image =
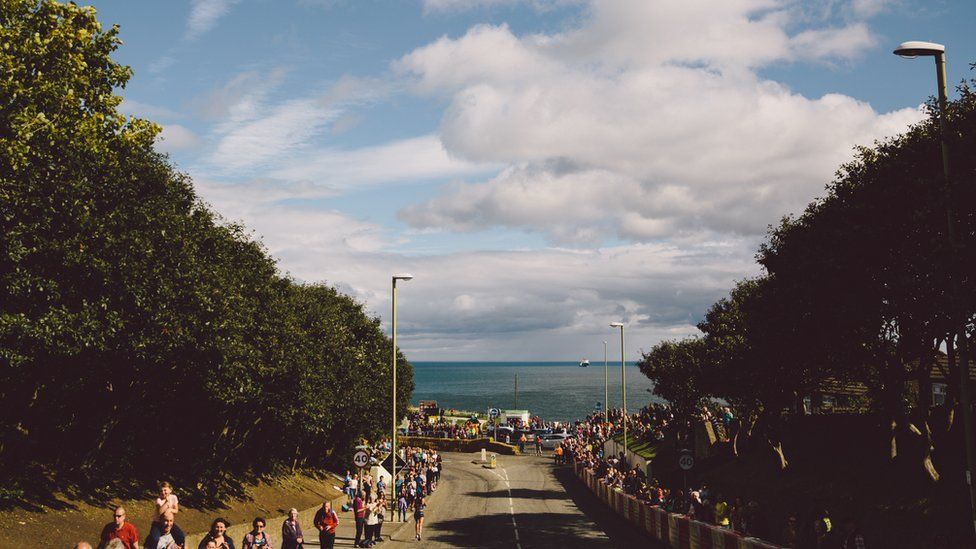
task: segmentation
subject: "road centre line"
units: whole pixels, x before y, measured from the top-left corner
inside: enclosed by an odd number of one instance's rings
[[[510,483],[506,470],[502,467],[502,471],[505,475],[503,476],[494,470],[489,470],[494,474],[500,478],[505,483],[508,494],[509,506],[514,531],[514,535],[517,549],[522,549],[520,542],[520,538],[514,510],[514,503],[513,501]]]

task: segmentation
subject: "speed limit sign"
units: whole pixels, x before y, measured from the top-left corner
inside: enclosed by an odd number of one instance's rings
[[[679,456],[678,460],[678,464],[681,469],[685,471],[691,470],[694,466],[695,461],[693,456],[689,453],[684,453]]]
[[[353,462],[356,467],[362,468],[367,466],[370,462],[370,456],[366,451],[360,450],[355,453],[353,457]]]

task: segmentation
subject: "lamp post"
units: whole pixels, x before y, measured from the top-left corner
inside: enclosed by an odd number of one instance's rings
[[[607,345],[607,341],[603,341],[604,350],[605,374],[605,392],[604,409],[604,413],[605,419],[609,419],[608,412],[609,405],[608,398],[608,364]]]
[[[947,95],[945,45],[918,41],[909,41],[899,45],[892,53],[901,57],[910,58],[931,56],[935,60],[938,92],[939,116],[939,129],[946,198],[947,235],[950,256],[947,261],[951,283],[950,288],[954,303],[964,303],[959,283],[958,271],[951,255],[957,251],[954,223],[953,200],[953,185],[950,177],[948,145],[946,139]],[[976,439],[973,432],[973,417],[971,404],[966,323],[962,311],[956,310],[950,317],[957,325],[958,340],[957,345],[960,359],[959,374],[959,403],[962,410],[967,467],[966,474],[974,532],[976,534],[976,488],[973,484],[973,477],[976,473]]]
[[[394,274],[392,277],[392,427],[391,450],[391,484],[390,489],[393,494],[396,489],[396,462],[397,452],[396,448],[397,430],[397,408],[396,404],[397,394],[396,384],[397,376],[397,281],[402,280],[407,281],[412,279],[413,275],[404,273],[402,274]],[[391,499],[391,517],[395,516],[396,494]]]
[[[621,322],[610,323],[610,327],[620,329],[621,363],[621,381],[623,428],[624,442],[624,456],[626,457],[628,447],[627,426],[626,390],[625,362],[624,341],[624,324]]]

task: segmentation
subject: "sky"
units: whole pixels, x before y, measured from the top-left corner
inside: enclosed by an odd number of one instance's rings
[[[158,148],[194,180],[198,194],[228,222],[243,223],[277,260],[282,273],[299,281],[331,284],[360,301],[390,329],[391,274],[409,272],[416,278],[398,284],[398,345],[411,360],[601,360],[606,340],[610,361],[620,357],[619,334],[609,323],[625,322],[625,355],[632,360],[661,340],[689,337],[709,306],[727,294],[736,281],[761,274],[753,258],[769,227],[822,194],[840,165],[851,160],[854,147],[900,133],[923,116],[920,105],[936,91],[932,59],[905,60],[890,53],[903,40],[924,40],[946,44],[950,84],[974,77],[976,2],[957,0],[911,3],[900,0],[385,0],[200,0],[153,2],[94,0],[102,25],[118,24],[124,44],[114,57],[134,70],[121,109],[162,125]]]

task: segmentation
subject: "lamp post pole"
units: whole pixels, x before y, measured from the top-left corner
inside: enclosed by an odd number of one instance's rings
[[[893,53],[903,57],[931,56],[935,59],[938,93],[939,117],[939,130],[946,198],[945,202],[949,256],[946,263],[949,270],[950,285],[953,301],[962,307],[963,300],[959,280],[959,270],[953,255],[959,252],[955,235],[953,203],[953,184],[950,176],[949,155],[947,140],[947,93],[945,47],[940,44],[913,41],[902,43]],[[951,311],[951,317],[957,324],[957,347],[959,351],[959,387],[958,396],[963,418],[963,426],[966,455],[966,480],[969,493],[971,517],[973,525],[973,532],[976,536],[976,487],[973,483],[976,472],[976,437],[973,432],[973,417],[970,390],[970,376],[968,362],[968,343],[964,310]]]
[[[605,389],[604,412],[604,417],[608,420],[609,407],[608,396],[608,364],[607,345],[607,341],[603,341],[604,351],[605,373]]]
[[[622,404],[624,453],[625,459],[627,454],[628,446],[627,422],[626,391],[625,358],[624,335],[624,324],[621,322],[615,322],[609,325],[620,329],[621,362],[621,399]]]
[[[396,468],[397,446],[397,407],[396,403],[397,397],[397,360],[398,356],[397,345],[397,280],[403,280],[405,281],[410,280],[414,277],[409,274],[392,275],[392,425],[391,448],[391,481],[390,492],[395,495],[391,499],[391,517],[395,517],[395,507],[397,499],[396,488],[396,481],[397,475]]]

